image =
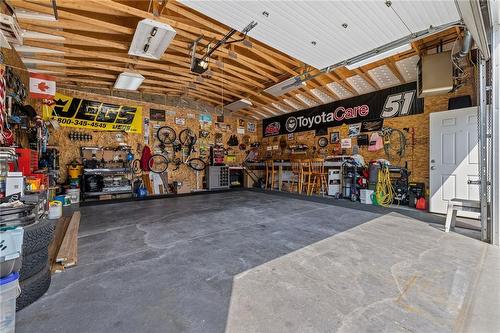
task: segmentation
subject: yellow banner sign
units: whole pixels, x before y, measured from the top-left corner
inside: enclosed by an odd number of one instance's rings
[[[48,106],[44,113],[44,118],[56,120],[62,126],[108,131],[123,131],[133,133],[142,133],[142,107],[138,106],[125,106],[71,97],[56,93],[54,100],[52,105]]]

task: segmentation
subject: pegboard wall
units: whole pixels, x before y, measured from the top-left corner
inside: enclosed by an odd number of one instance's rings
[[[136,106],[143,106],[143,118],[149,118],[151,108],[165,111],[165,121],[150,121],[149,132],[149,146],[154,154],[159,142],[156,138],[157,128],[167,125],[175,129],[178,135],[183,128],[190,128],[198,135],[202,128],[210,133],[208,139],[199,138],[195,148],[199,151],[201,146],[210,144],[215,142],[216,133],[222,133],[222,142],[226,148],[227,142],[232,134],[236,134],[241,144],[245,135],[250,143],[258,140],[258,135],[261,131],[260,126],[257,121],[225,114],[222,126],[216,126],[217,120],[217,114],[209,114],[212,119],[211,124],[201,124],[200,119],[200,114],[198,110],[180,107],[174,107],[134,101],[121,98],[111,97],[65,89],[58,89],[59,93],[70,96],[108,103]],[[66,180],[66,166],[74,159],[80,160],[80,147],[87,146],[115,147],[122,143],[126,143],[131,147],[136,158],[140,158],[141,154],[137,149],[145,145],[144,133],[138,134],[119,132],[94,131],[69,127],[62,127],[58,130],[50,129],[49,145],[57,147],[60,152],[61,180]],[[196,173],[186,165],[181,165],[178,171],[173,171],[173,166],[169,167],[168,174],[169,182],[179,181],[189,185],[193,190],[196,186]],[[90,134],[93,138],[88,141],[71,141],[69,136],[71,132]],[[233,146],[232,151],[236,157],[235,163],[241,162],[246,155],[245,151]],[[248,123],[256,124],[256,129],[254,133],[248,133]],[[244,128],[245,134],[237,134],[237,127]],[[176,125],[176,117],[178,122],[184,120],[186,125]],[[200,175],[199,184],[201,184],[202,172]]]

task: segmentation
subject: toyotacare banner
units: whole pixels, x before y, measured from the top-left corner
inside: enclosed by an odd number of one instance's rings
[[[106,131],[123,131],[133,133],[142,133],[142,107],[138,106],[126,106],[100,102],[72,97],[57,93],[49,105],[44,106],[48,109],[44,113],[44,118],[56,120],[62,126],[81,128]]]
[[[416,81],[402,85],[342,100],[337,101],[303,110],[269,118],[263,120],[263,136],[265,137],[306,131],[339,126],[343,124],[350,124],[367,121],[420,114],[424,112],[424,104],[422,98],[417,98],[417,88]]]

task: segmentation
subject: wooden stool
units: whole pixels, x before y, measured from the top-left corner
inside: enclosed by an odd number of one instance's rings
[[[271,191],[274,187],[274,183],[275,181],[279,181],[279,179],[275,179],[275,175],[276,173],[276,178],[278,178],[278,169],[276,168],[273,160],[266,160],[265,165],[266,176],[265,181],[265,188],[268,189],[268,186]]]
[[[449,232],[450,230],[455,228],[455,224],[458,211],[464,211],[475,212],[480,213],[481,211],[480,202],[471,200],[453,198],[453,199],[449,200],[445,225],[445,232]]]
[[[291,179],[290,191],[293,192],[293,184],[296,184],[297,188],[297,193],[301,194],[302,188],[302,161],[300,160],[291,160],[291,168],[292,176],[296,178],[296,181],[292,180]]]
[[[302,185],[301,186],[301,192],[303,187],[306,187],[305,191],[306,195],[308,194],[312,185],[312,176],[311,163],[309,159],[306,159],[301,161],[302,174],[301,181]]]
[[[308,195],[312,195],[315,189],[318,191],[318,194],[324,194],[328,188],[327,179],[327,174],[324,169],[324,159],[320,158],[316,158],[311,160],[310,165],[311,163],[312,181],[312,186]]]

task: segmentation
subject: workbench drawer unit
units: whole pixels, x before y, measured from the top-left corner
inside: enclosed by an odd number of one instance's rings
[[[207,189],[211,191],[213,190],[230,189],[229,172],[229,167],[225,166],[210,166],[206,168],[207,172],[206,177],[207,185]]]

